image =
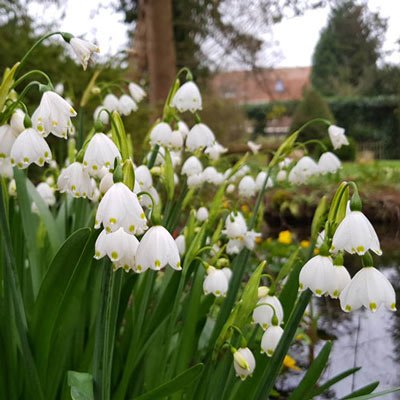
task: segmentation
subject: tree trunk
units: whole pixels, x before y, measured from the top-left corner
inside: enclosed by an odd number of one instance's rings
[[[167,96],[176,74],[176,58],[173,31],[173,19],[172,0],[144,0],[140,3],[144,5],[145,9],[144,13],[145,19],[146,41],[147,64],[150,87],[149,94],[149,98],[151,105],[158,107],[164,102]]]

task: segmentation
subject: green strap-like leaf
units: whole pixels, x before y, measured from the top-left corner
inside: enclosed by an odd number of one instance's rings
[[[342,400],[360,398],[358,397],[363,397],[366,395],[370,395],[378,386],[380,381],[376,381],[363,387],[357,390],[342,398]],[[372,398],[376,395],[372,394],[370,398]]]
[[[68,371],[68,385],[71,389],[71,396],[72,400],[94,400],[93,385],[93,379],[92,374],[73,371]]]
[[[394,393],[400,391],[400,387],[395,387],[397,388],[394,388],[379,392],[355,397],[351,397],[352,400],[367,400],[376,398],[384,396],[388,394]],[[355,393],[354,391],[353,395]]]
[[[197,380],[202,372],[203,368],[203,364],[197,364],[178,375],[173,379],[144,394],[136,398],[135,400],[154,400],[158,399],[163,398],[170,395],[182,390],[192,384],[196,380]]]
[[[304,400],[312,398],[310,393],[314,386],[317,382],[326,366],[332,346],[332,342],[327,342],[314,360],[304,376],[300,383],[297,387],[292,393],[289,397],[289,400]]]

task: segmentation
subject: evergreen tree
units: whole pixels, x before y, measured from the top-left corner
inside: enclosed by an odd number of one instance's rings
[[[377,62],[380,56],[382,42],[386,28],[386,21],[377,14],[369,11],[365,3],[359,4],[353,0],[342,0],[333,8],[329,18],[328,24],[322,32],[319,41],[316,46],[313,57],[312,84],[324,95],[342,95],[363,94],[371,91],[377,71]]]

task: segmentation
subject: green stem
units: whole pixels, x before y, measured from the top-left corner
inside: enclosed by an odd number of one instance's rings
[[[270,168],[268,168],[266,174],[262,187],[258,194],[252,217],[250,222],[249,227],[250,230],[254,228],[258,214],[258,211],[265,194],[266,188],[270,174]]]
[[[52,81],[51,80],[49,76],[44,72],[40,70],[31,70],[22,76],[16,81],[15,82],[12,87],[13,88],[17,87],[20,83],[24,81],[24,80],[32,75],[37,74],[43,76],[47,81],[49,85],[49,86],[53,87]]]
[[[147,165],[149,169],[150,169],[154,166],[156,159],[160,146],[156,144],[153,149],[149,160]]]

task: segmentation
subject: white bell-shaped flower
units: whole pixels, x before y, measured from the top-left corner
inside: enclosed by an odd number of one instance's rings
[[[142,165],[135,168],[135,178],[138,182],[143,190],[147,190],[153,186],[153,182],[150,170],[149,169],[146,165]]]
[[[276,176],[276,181],[279,182],[283,182],[287,180],[287,171],[282,169],[283,170],[278,171],[277,175]]]
[[[169,144],[171,139],[172,131],[170,125],[164,122],[160,122],[153,127],[150,133],[150,141],[152,146],[157,145],[168,147]]]
[[[252,230],[251,231],[247,231],[244,237],[244,243],[245,247],[249,249],[249,250],[253,250],[255,246],[257,237],[258,238],[261,237],[261,233],[256,232]]]
[[[64,84],[61,82],[60,82],[56,84],[54,88],[54,91],[61,96],[64,94]]]
[[[334,125],[330,125],[332,126],[329,126],[328,131],[329,137],[333,146],[335,150],[340,148],[344,145],[349,145],[348,139],[347,138],[345,134],[345,129]]]
[[[84,70],[86,70],[89,62],[92,58],[94,53],[99,53],[100,51],[99,47],[94,44],[82,39],[74,37],[69,42],[74,52],[78,58]]]
[[[0,176],[8,178],[12,178],[13,176],[13,170],[10,158],[0,158]]]
[[[196,188],[200,187],[203,183],[203,177],[202,173],[198,174],[193,174],[188,176],[187,179],[187,185],[190,189],[192,188]]]
[[[365,267],[359,270],[348,285],[344,288],[339,297],[341,306],[342,309],[347,312],[356,310],[363,306],[374,312],[383,305],[388,309],[392,311],[396,311],[396,303],[395,292],[392,285],[384,275],[380,271],[373,267]]]
[[[250,172],[250,168],[246,165],[244,165],[230,177],[230,179],[229,177],[231,173],[231,169],[226,170],[225,173],[225,178],[228,178],[230,182],[233,182],[239,179],[244,176]]]
[[[40,182],[36,187],[36,189],[39,194],[44,201],[48,206],[52,206],[55,204],[56,200],[53,189],[51,188],[47,182]]]
[[[16,139],[16,136],[14,132],[15,132],[10,125],[6,124],[7,125],[0,126],[0,159],[7,158],[10,156],[11,149]]]
[[[226,253],[229,255],[239,254],[241,250],[245,247],[245,244],[243,239],[229,239],[229,240],[226,247]]]
[[[215,161],[219,159],[221,155],[227,152],[229,150],[223,146],[219,143],[218,142],[214,142],[212,145],[207,147],[204,152],[206,154],[209,156],[210,160]]]
[[[267,177],[267,173],[263,171],[262,171],[258,173],[258,174],[255,181],[256,187],[257,190],[260,191],[262,189],[264,182]],[[266,185],[266,188],[270,188],[273,187],[273,182],[271,178],[269,177],[268,177]]]
[[[107,125],[109,122],[109,116],[107,112],[105,110],[106,107],[102,105],[96,108],[93,115],[93,118],[96,122],[98,118],[104,125]]]
[[[143,194],[140,198],[139,200],[141,205],[145,208],[150,209],[154,206],[153,205],[152,199],[154,200],[155,205],[159,205],[160,197],[157,191],[154,187],[149,187],[146,191],[153,198],[151,199],[147,194]]]
[[[339,251],[344,250],[352,254],[356,253],[359,255],[363,255],[370,249],[378,255],[382,254],[378,237],[372,225],[365,215],[360,211],[350,211],[341,222],[335,232],[332,241],[331,251],[335,253]]]
[[[177,246],[179,253],[180,256],[182,256],[185,254],[186,248],[186,241],[184,235],[183,236],[182,234],[177,237],[176,236],[175,242]]]
[[[240,377],[241,380],[245,380],[249,375],[250,377],[253,373],[256,365],[256,362],[253,354],[249,348],[245,347],[246,348],[240,348],[233,354],[234,362],[234,367],[236,376]]]
[[[224,180],[224,178],[223,174],[218,172],[213,166],[210,166],[205,168],[202,174],[203,176],[203,181],[212,184],[217,185],[221,184]]]
[[[32,122],[33,126],[42,136],[46,137],[51,133],[56,136],[62,138],[67,138],[68,134],[73,132],[74,130],[71,120],[71,117],[75,117],[77,114],[71,105],[64,99],[56,93],[51,91],[46,91],[42,96],[39,107],[35,111],[32,116]]]
[[[209,213],[206,207],[201,207],[197,210],[196,214],[196,218],[199,222],[203,222],[207,220],[209,215]]]
[[[170,104],[181,112],[189,111],[193,113],[197,111],[202,109],[202,100],[200,92],[196,84],[192,81],[188,81],[181,86],[176,92]]]
[[[326,294],[330,291],[335,278],[335,269],[331,257],[318,255],[310,259],[303,267],[300,272],[299,279],[299,286],[300,290],[310,289],[315,295],[319,297]]]
[[[320,157],[318,162],[318,166],[320,173],[324,174],[329,173],[334,173],[340,169],[341,167],[341,163],[339,159],[336,155],[331,152],[324,152]]]
[[[249,148],[253,154],[258,154],[258,153],[262,146],[261,144],[258,144],[252,141],[248,141],[247,144]]]
[[[25,118],[25,113],[20,109],[16,109],[12,115],[11,119],[10,120],[10,125],[14,132],[15,137],[16,136],[25,130],[24,120]]]
[[[182,154],[180,150],[179,151],[175,151],[171,150],[170,153],[171,161],[174,169],[181,165],[182,161]]]
[[[181,270],[179,251],[175,241],[169,232],[163,226],[152,226],[146,233],[141,240],[138,247],[136,255],[136,263],[135,272],[142,272],[150,268],[157,271],[165,267],[167,264],[176,270]]]
[[[338,265],[334,265],[334,278],[332,281],[331,286],[328,291],[328,294],[333,298],[338,298],[340,294],[346,286],[350,283],[351,279],[350,275],[346,268],[344,266]]]
[[[229,194],[234,192],[236,188],[234,184],[233,185],[232,183],[228,185],[226,191]]]
[[[233,273],[231,269],[227,267],[223,267],[225,268],[222,268],[222,271],[225,275],[227,279],[228,283],[228,285],[231,279],[233,274]]]
[[[126,233],[123,228],[120,228],[116,231],[108,234],[104,229],[97,239],[95,245],[95,258],[99,259],[107,255],[114,265],[116,269],[118,268],[122,268],[126,271],[133,270],[135,265],[135,257],[139,242],[134,235]]]
[[[127,233],[141,235],[147,228],[147,222],[146,217],[137,197],[126,185],[121,182],[116,183],[109,189],[101,200],[97,210],[95,221],[95,228],[99,229],[102,223],[108,233],[116,231],[122,226]]]
[[[125,94],[119,98],[119,106],[118,110],[120,114],[127,116],[134,112],[138,110],[138,107],[136,103],[133,99],[133,98]]]
[[[204,280],[203,285],[203,290],[206,295],[210,293],[217,297],[224,296],[226,295],[228,288],[228,280],[226,275],[223,270],[216,269],[210,265],[207,269],[207,274]]]
[[[231,212],[227,217],[225,221],[225,230],[222,231],[228,238],[233,239],[239,239],[239,238],[243,239],[246,234],[247,230],[247,225],[245,220],[243,216],[240,212],[235,213]]]
[[[186,148],[191,152],[208,147],[213,145],[215,141],[215,136],[208,126],[202,123],[198,123],[192,127],[187,136],[186,141]]]
[[[252,316],[253,322],[258,324],[262,327],[263,331],[272,325],[272,320],[275,313],[277,320],[279,325],[282,324],[284,315],[282,306],[279,300],[276,296],[271,296],[267,295],[267,296],[260,298],[253,312]]]
[[[129,82],[128,88],[131,96],[134,100],[137,104],[138,103],[146,96],[146,92],[142,89],[142,87],[137,84],[133,82],[131,82],[130,84]]]
[[[92,138],[89,143],[87,147],[84,155],[83,164],[90,174],[94,176],[98,175],[102,167],[109,169],[113,169],[115,158],[121,159],[121,155],[116,145],[108,136],[103,133],[96,133]]]
[[[117,97],[113,94],[107,94],[104,99],[103,101],[103,105],[105,109],[106,109],[110,112],[118,111],[119,109],[119,101]]]
[[[306,182],[310,177],[319,173],[319,169],[318,166],[314,160],[307,156],[303,156],[291,170],[288,177],[289,181],[294,184],[302,184]]]
[[[266,354],[267,356],[272,357],[273,354],[283,334],[283,329],[279,326],[270,326],[264,333],[262,337],[261,344],[261,352]]]
[[[182,166],[181,172],[183,175],[192,176],[190,175],[201,174],[203,171],[203,167],[201,162],[197,157],[193,156],[191,156],[186,160]]]
[[[187,139],[186,138],[189,132],[189,129],[187,125],[184,121],[180,120],[177,124],[178,130],[181,132],[183,139]]]
[[[18,168],[27,168],[30,164],[34,163],[39,166],[43,166],[45,162],[49,162],[52,156],[50,148],[44,138],[33,128],[28,128],[21,133],[16,139],[11,149],[10,156],[11,165],[17,165]]]
[[[114,184],[113,178],[113,174],[109,172],[107,172],[101,179],[100,181],[99,188],[101,194],[105,194],[110,187]]]
[[[180,130],[175,130],[171,132],[167,146],[168,148],[175,151],[178,151],[182,150],[184,141],[182,134]]]
[[[247,198],[251,197],[255,195],[257,190],[255,180],[250,176],[244,176],[239,183],[238,187],[239,195],[242,197]]]
[[[74,162],[67,167],[63,170],[58,178],[57,182],[57,186],[60,192],[62,193],[66,192],[77,198],[82,197],[92,198],[94,192],[90,177],[88,173],[84,168],[82,164],[78,162]]]

